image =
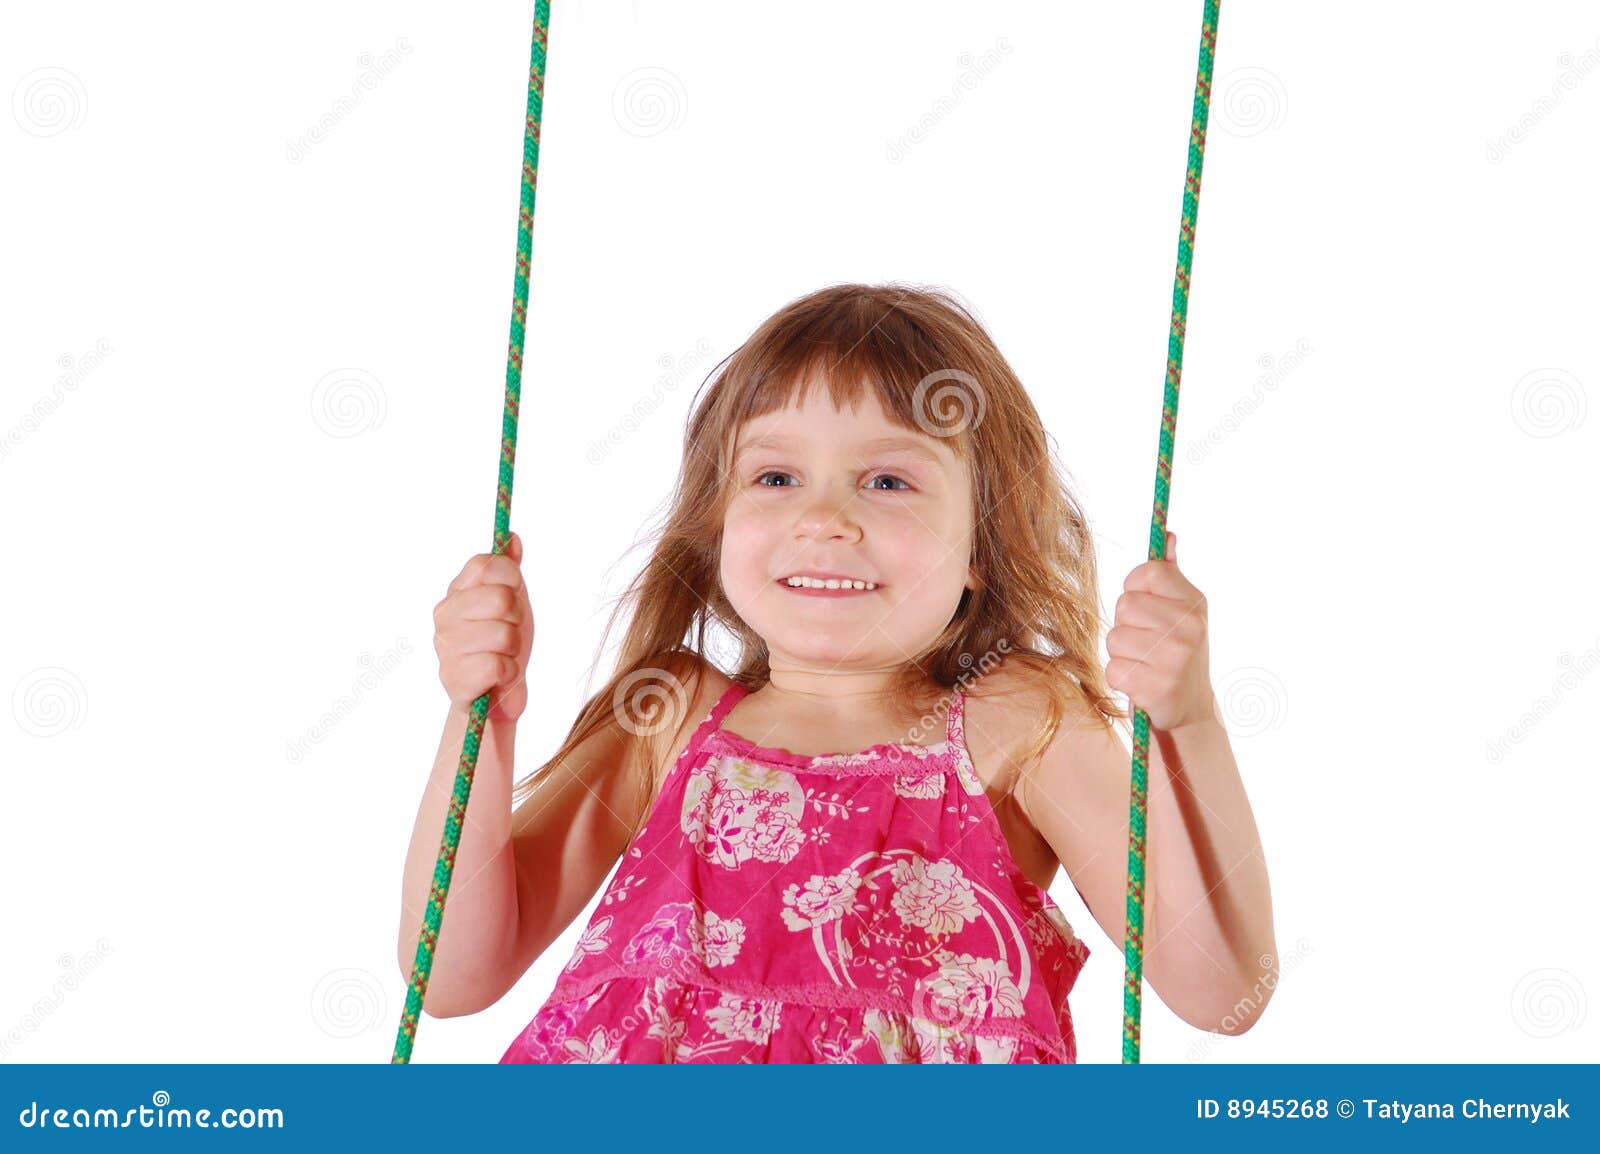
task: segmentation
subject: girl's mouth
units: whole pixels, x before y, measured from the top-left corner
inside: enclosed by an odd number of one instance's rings
[[[857,589],[853,586],[839,589],[821,589],[815,586],[793,586],[784,579],[779,579],[775,584],[781,589],[807,597],[869,597],[884,586],[878,586],[873,589]]]

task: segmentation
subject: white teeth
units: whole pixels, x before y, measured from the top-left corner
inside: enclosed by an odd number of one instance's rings
[[[846,579],[823,579],[804,576],[792,576],[785,579],[785,583],[791,588],[810,588],[874,590],[878,587],[874,582]]]

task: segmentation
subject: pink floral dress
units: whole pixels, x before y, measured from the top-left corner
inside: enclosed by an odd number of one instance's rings
[[[667,777],[646,823],[626,853],[547,1001],[504,1053],[502,1063],[606,1062],[903,1063],[1076,1062],[1076,1045],[1067,997],[1090,953],[1046,892],[1019,871],[965,746],[961,689],[949,697],[946,738],[935,745],[885,744],[854,754],[807,756],[755,745],[720,725],[747,688],[735,682],[702,722]]]

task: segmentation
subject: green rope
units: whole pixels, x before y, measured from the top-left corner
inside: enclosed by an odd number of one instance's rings
[[[1220,0],[1206,0],[1204,11],[1174,289],[1153,513],[1149,541],[1149,559],[1156,560],[1165,557],[1166,523],[1191,272]],[[1143,951],[1146,817],[1149,738],[1149,718],[1143,709],[1135,708],[1131,782],[1126,917],[1124,1011],[1122,1059],[1125,1064],[1139,1062]]]
[[[549,0],[536,0],[528,91],[514,288],[492,552],[503,555],[510,539],[509,522],[519,410],[549,16]],[[1150,560],[1164,557],[1166,520],[1190,279],[1220,0],[1206,0],[1204,13],[1178,252],[1153,514],[1150,535]],[[441,845],[392,1060],[397,1065],[409,1062],[431,969],[489,707],[487,692],[473,702]],[[1149,722],[1144,710],[1135,708],[1131,787],[1123,1053],[1124,1063],[1138,1063],[1142,975],[1143,903]]]
[[[525,133],[513,303],[506,375],[506,388],[492,553],[503,554],[510,540],[509,522],[518,424],[538,158],[549,19],[549,0],[537,0],[535,7]],[[487,692],[473,702],[428,903],[392,1059],[392,1063],[408,1063],[430,974],[489,705]]]

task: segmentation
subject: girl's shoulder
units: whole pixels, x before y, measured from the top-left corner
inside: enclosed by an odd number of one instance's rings
[[[1028,731],[1034,727],[1044,700],[1044,691],[1037,674],[1014,661],[1009,660],[963,688],[963,737],[975,769],[987,789],[1007,794],[1014,784],[1016,756],[1025,745]]]
[[[1047,672],[1036,663],[1009,657],[964,688],[963,712],[966,719],[964,736],[974,763],[987,786],[992,775],[996,784],[1009,790],[1015,784],[1014,775],[1030,751],[1046,733],[1053,703],[1060,716],[1054,732],[1059,733],[1098,717],[1090,708],[1069,674]],[[990,775],[983,774],[984,765],[991,767]],[[1038,658],[1040,665],[1049,659]]]
[[[662,655],[654,662],[649,682],[641,682],[640,689],[648,688],[669,711],[670,722],[646,738],[652,775],[652,799],[657,795],[668,772],[681,756],[697,729],[734,681],[701,655],[686,650]]]
[[[963,689],[963,738],[974,771],[990,799],[997,820],[1017,867],[1034,883],[1047,891],[1060,865],[1056,853],[1024,809],[1019,784],[1030,747],[1039,732],[1048,707],[1049,694],[1040,672],[1010,659]]]

